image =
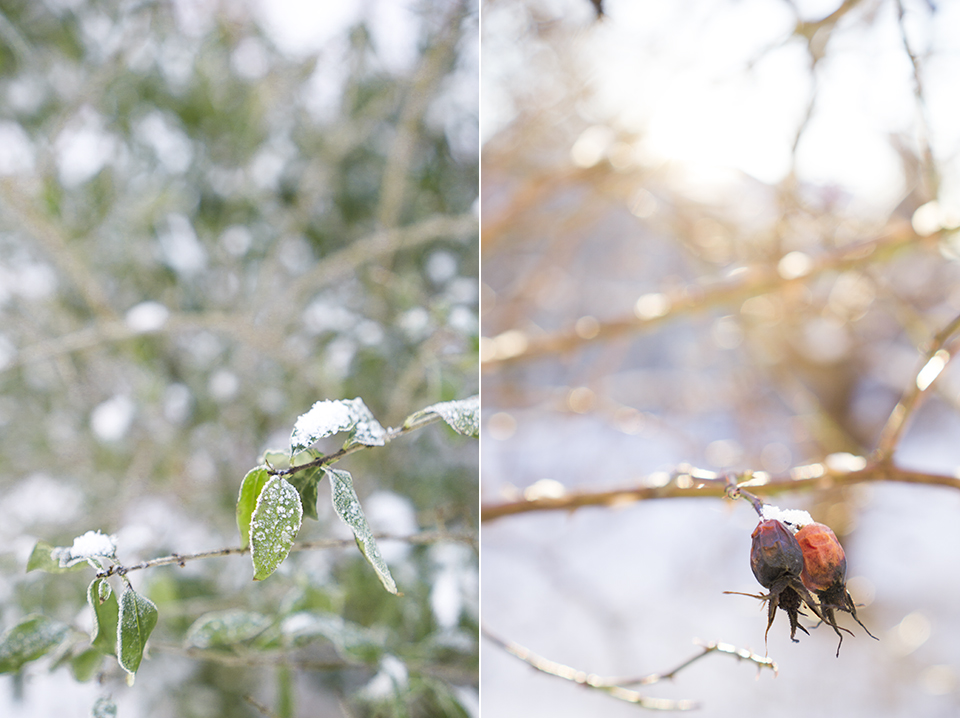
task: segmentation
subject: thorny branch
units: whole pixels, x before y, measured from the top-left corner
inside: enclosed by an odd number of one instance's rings
[[[483,626],[482,633],[487,639],[507,652],[537,670],[583,686],[602,691],[613,697],[651,710],[674,711],[686,711],[698,708],[699,704],[694,701],[653,698],[624,687],[630,685],[650,685],[673,678],[681,671],[712,652],[734,656],[738,660],[747,660],[757,665],[759,670],[771,668],[776,676],[778,669],[774,661],[745,649],[739,649],[729,644],[714,642],[702,644],[699,652],[669,671],[632,678],[606,677],[588,673],[553,661],[538,655],[518,643],[501,638]]]
[[[173,564],[183,567],[189,561],[234,555],[247,554],[250,550],[249,546],[245,547],[229,547],[187,554],[172,554],[129,565],[117,563],[96,574],[99,579],[114,575],[124,576],[133,571]],[[416,545],[420,545],[444,542],[458,542],[476,547],[477,536],[467,533],[456,533],[436,530],[403,536],[384,534],[375,535],[375,539],[383,541],[388,540],[400,541]],[[291,552],[353,547],[355,543],[355,539],[324,539],[315,541],[295,542],[291,548]]]

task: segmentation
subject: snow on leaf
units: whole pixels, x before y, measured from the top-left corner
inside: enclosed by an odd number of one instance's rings
[[[356,444],[371,446],[384,446],[386,432],[360,398],[349,400],[325,400],[316,402],[310,410],[298,418],[291,436],[291,453],[295,454],[311,445],[320,439],[340,432],[349,431],[350,435],[345,443],[344,448]]]
[[[415,413],[408,417],[404,423],[405,428],[412,426],[433,413],[441,418],[458,433],[476,438],[479,434],[479,396],[475,395],[466,399],[437,403]]]
[[[267,468],[262,465],[250,471],[245,476],[241,485],[236,510],[237,523],[243,548],[247,546],[249,542],[250,524],[251,518],[261,492],[269,477]]]
[[[132,677],[140,666],[147,639],[157,623],[158,612],[154,603],[127,586],[120,598],[117,631],[118,661],[121,667]]]
[[[189,628],[184,639],[184,645],[188,648],[210,648],[230,646],[247,640],[256,636],[265,630],[272,622],[270,618],[260,613],[234,609],[207,613],[198,618]]]
[[[381,554],[363,512],[352,482],[352,477],[348,472],[327,467],[323,467],[331,482],[332,489],[331,493],[333,506],[337,514],[351,529],[361,552],[374,569],[385,589],[391,593],[398,594],[397,587]]]
[[[282,477],[274,476],[266,484],[261,491],[251,518],[249,532],[252,559],[254,568],[254,580],[263,580],[273,573],[286,557],[301,526],[303,511],[300,497],[296,489]]]
[[[26,569],[27,572],[38,570],[55,574],[83,570],[84,566],[77,564],[65,568],[60,566],[60,561],[53,556],[53,552],[63,550],[53,546],[46,542],[42,541],[38,541],[29,557]]]
[[[0,673],[15,672],[26,663],[40,658],[63,640],[69,629],[68,625],[41,615],[31,615],[6,631],[0,638]]]
[[[62,547],[54,548],[51,552],[51,557],[57,560],[60,568],[68,568],[86,560],[93,567],[99,569],[103,568],[102,558],[115,559],[116,545],[115,537],[103,534],[99,531],[89,531],[74,539],[72,547]]]

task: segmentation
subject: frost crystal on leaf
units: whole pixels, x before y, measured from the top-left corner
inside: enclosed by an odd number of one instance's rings
[[[420,419],[431,414],[435,414],[439,416],[453,429],[458,433],[469,436],[477,437],[479,433],[479,396],[475,395],[466,399],[438,403],[430,406],[408,417],[405,423],[407,426],[415,424]]]
[[[103,534],[98,531],[89,531],[75,539],[71,547],[61,547],[53,549],[51,556],[58,561],[61,568],[66,568],[74,565],[87,559],[96,568],[102,568],[98,558],[114,558],[116,551],[115,537]]]
[[[70,629],[67,625],[40,615],[31,615],[5,632],[0,638],[0,673],[17,672],[25,663],[35,660],[48,652],[63,640]]]
[[[296,453],[308,447],[320,439],[344,431],[350,431],[351,435],[346,444],[362,444],[370,446],[384,446],[386,432],[360,398],[349,400],[325,400],[316,402],[310,410],[298,418],[291,436],[291,453]]]
[[[380,552],[372,532],[363,513],[360,503],[353,486],[351,475],[345,471],[323,467],[331,482],[332,489],[331,496],[334,508],[339,517],[351,528],[361,552],[374,569],[385,589],[391,593],[398,594],[396,585]]]
[[[117,631],[118,661],[122,668],[131,675],[135,674],[141,662],[146,643],[157,622],[158,612],[154,603],[128,586],[121,596],[119,603],[119,613]]]
[[[249,533],[252,560],[254,568],[254,580],[262,580],[271,575],[287,556],[301,525],[303,511],[299,493],[291,484],[281,477],[275,475],[266,484],[261,491],[251,518]]]

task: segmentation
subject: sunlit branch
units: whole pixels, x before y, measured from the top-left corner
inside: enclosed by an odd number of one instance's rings
[[[190,561],[244,554],[250,551],[248,547],[229,547],[187,554],[172,554],[129,565],[117,563],[98,573],[97,577],[107,577],[113,575],[123,576],[133,571],[173,564],[183,567]],[[476,547],[477,537],[473,534],[431,530],[409,535],[378,534],[374,537],[379,541],[393,540],[418,545],[446,542],[457,542]],[[313,541],[297,542],[290,548],[291,552],[355,547],[355,539],[323,539]]]
[[[800,278],[784,279],[775,266],[767,265],[749,267],[735,278],[711,287],[694,285],[665,298],[663,311],[655,316],[640,317],[634,314],[597,323],[589,334],[585,335],[574,327],[557,332],[539,335],[523,334],[513,341],[509,350],[481,354],[482,370],[489,371],[503,365],[535,359],[543,356],[563,354],[596,342],[606,341],[655,328],[671,320],[723,306],[740,304],[748,298],[772,292],[794,283],[806,283],[826,272],[843,271],[885,258],[901,247],[936,243],[941,234],[935,233],[927,237],[919,237],[907,223],[894,225],[881,237],[853,245],[849,245],[818,258],[814,258],[811,270]]]
[[[874,458],[878,462],[890,462],[905,429],[908,421],[927,392],[934,384],[951,357],[951,353],[944,349],[945,345],[960,328],[960,316],[957,316],[932,338],[927,347],[923,361],[901,399],[891,413],[881,432]]]
[[[483,635],[490,641],[518,659],[537,670],[583,686],[601,691],[613,697],[651,710],[682,711],[697,709],[700,705],[691,700],[675,700],[650,697],[624,687],[628,685],[651,685],[674,677],[680,672],[710,653],[720,653],[733,656],[740,660],[747,660],[756,664],[760,670],[765,667],[777,672],[777,664],[770,659],[730,645],[714,642],[703,645],[698,653],[669,671],[636,678],[611,678],[585,672],[540,656],[520,644],[501,638],[482,626]]]
[[[532,497],[481,505],[481,521],[485,522],[516,514],[541,511],[571,511],[585,507],[618,507],[646,500],[684,498],[721,498],[728,495],[728,486],[724,481],[690,477],[692,472],[681,472],[665,485],[645,485],[641,479],[638,486],[599,491],[571,491],[559,496]],[[875,462],[859,470],[841,471],[817,464],[810,467],[799,467],[790,475],[774,478],[754,478],[741,484],[758,496],[770,496],[790,492],[807,492],[865,483],[894,482],[923,485],[948,487],[960,490],[960,477],[915,471]]]

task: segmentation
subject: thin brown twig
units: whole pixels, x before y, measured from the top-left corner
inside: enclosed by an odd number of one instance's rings
[[[460,215],[436,215],[414,224],[398,228],[383,229],[358,240],[326,257],[311,270],[293,280],[285,290],[270,300],[268,310],[278,321],[291,306],[303,306],[311,296],[327,286],[349,277],[355,276],[359,267],[391,256],[402,249],[409,249],[438,239],[468,237],[476,234],[479,224],[478,217],[471,212]]]
[[[276,714],[271,711],[268,707],[260,703],[250,695],[246,694],[242,697],[260,713],[267,718],[278,718]]]
[[[623,506],[645,500],[683,498],[721,498],[727,495],[728,488],[721,482],[690,478],[689,474],[683,473],[665,485],[640,484],[636,486],[600,491],[589,490],[571,491],[561,496],[520,499],[481,505],[481,523],[513,515],[541,511],[570,511],[589,506],[610,507]],[[832,469],[825,465],[815,464],[808,467],[798,467],[790,474],[774,478],[754,479],[747,484],[754,493],[763,496],[770,496],[782,493],[821,490],[863,483],[894,482],[933,486],[944,486],[960,490],[960,479],[956,476],[914,471],[886,464],[872,463],[859,470],[847,471]]]
[[[748,660],[756,664],[761,671],[763,667],[771,668],[776,675],[778,669],[775,662],[745,649],[738,649],[732,645],[715,642],[702,645],[699,652],[669,671],[636,678],[611,678],[585,672],[540,656],[518,643],[500,637],[485,627],[480,627],[484,637],[510,654],[537,670],[583,686],[602,691],[613,697],[650,710],[671,711],[686,711],[698,708],[699,704],[694,701],[653,698],[623,687],[627,685],[651,685],[667,679],[672,679],[681,671],[711,653],[721,653],[734,656],[739,660]]]

